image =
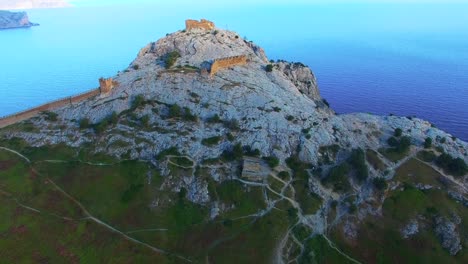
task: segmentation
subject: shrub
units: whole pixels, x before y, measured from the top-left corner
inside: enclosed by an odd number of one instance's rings
[[[252,149],[252,147],[250,146],[243,146],[243,153],[247,156],[255,157],[259,157],[260,155],[260,151],[257,149]]]
[[[90,127],[90,120],[87,118],[82,118],[79,122],[79,128],[82,129],[86,129]]]
[[[462,176],[468,173],[468,166],[463,159],[459,158],[454,158],[448,154],[444,153],[438,157],[436,161],[437,165],[445,170],[445,171],[454,176]]]
[[[372,182],[373,182],[374,187],[379,190],[385,190],[387,187],[387,183],[385,179],[381,177],[376,177],[378,178],[374,178]]]
[[[264,159],[272,169],[278,166],[279,164],[279,160],[278,158],[273,156],[268,156],[270,157],[263,157],[263,161]]]
[[[220,123],[221,121],[221,119],[218,114],[215,114],[214,116],[207,118],[207,122],[210,123]]]
[[[401,128],[397,128],[396,130],[395,128],[394,135],[395,137],[399,137],[402,136],[402,132],[403,132]]]
[[[231,150],[224,150],[222,156],[223,160],[228,161],[232,161],[241,159],[243,156],[243,151],[242,147],[240,143],[235,144]]]
[[[323,99],[322,101],[327,107],[331,107],[330,106],[329,102],[325,99]]]
[[[424,148],[431,148],[432,144],[432,138],[428,137],[427,139],[426,137],[424,144]]]
[[[286,120],[290,121],[294,120],[294,117],[292,115],[288,115],[286,118]]]
[[[349,167],[348,164],[344,163],[331,169],[328,176],[322,179],[322,183],[326,186],[332,187],[334,191],[339,192],[346,192],[350,190],[351,188],[347,175],[349,171]]]
[[[232,119],[224,121],[223,123],[225,128],[230,129],[236,131],[240,129],[240,126],[238,120],[237,120],[233,118]]]
[[[387,141],[388,145],[392,147],[396,147],[399,143],[399,141],[394,137],[390,137]]]
[[[145,99],[143,95],[136,95],[131,104],[131,109],[134,110],[138,108],[144,104]]]
[[[365,155],[364,151],[360,148],[356,149],[353,149],[353,150],[350,157],[348,161],[356,170],[356,175],[357,179],[361,182],[367,179],[368,175],[368,169],[367,165],[365,161]]]
[[[226,136],[229,141],[234,141],[235,138],[233,134],[229,133],[226,135]]]
[[[156,155],[156,160],[160,160],[164,158],[169,155],[178,156],[180,156],[181,155],[177,148],[175,147],[171,147],[169,148],[164,150],[160,152]]]
[[[398,139],[394,137],[389,138],[387,142],[392,148],[391,151],[398,153],[404,153],[408,151],[410,146],[411,146],[411,138],[407,137],[409,136],[405,136]]]
[[[273,111],[278,112],[282,111],[281,110],[281,108],[279,107],[273,107]]]
[[[290,177],[290,176],[289,172],[285,171],[282,171],[278,173],[278,177],[279,177],[283,180],[285,180]]]
[[[164,61],[165,63],[165,67],[166,69],[170,69],[176,62],[180,55],[177,51],[175,51],[168,53],[165,57]]]
[[[206,146],[211,146],[219,144],[220,140],[221,142],[221,137],[219,136],[213,136],[215,137],[206,138],[201,141],[202,144]]]
[[[182,110],[179,105],[175,104],[174,104],[169,107],[169,111],[168,116],[171,118],[175,118],[180,116],[182,112]]]
[[[107,118],[108,120],[108,124],[117,124],[119,118],[117,113],[115,111]]]
[[[272,64],[268,64],[266,67],[266,72],[272,72],[273,70],[273,65]]]
[[[136,64],[131,67],[135,70],[138,70],[139,69],[139,65],[137,64]]]
[[[149,127],[149,123],[150,119],[149,115],[146,115],[142,116],[140,121],[141,121],[142,126],[146,128]]]
[[[127,203],[134,199],[135,197],[138,193],[144,186],[143,184],[131,184],[131,186],[122,194],[121,201],[123,203]]]
[[[190,109],[186,107],[184,107],[183,113],[184,111],[182,118],[184,119],[182,120],[196,122],[198,121],[198,117],[196,115],[192,114]]]
[[[45,112],[41,113],[45,115],[45,120],[49,121],[54,122],[58,120],[58,114],[54,113],[56,112],[45,111]]]

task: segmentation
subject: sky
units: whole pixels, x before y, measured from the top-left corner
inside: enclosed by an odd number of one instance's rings
[[[197,4],[216,5],[235,5],[258,4],[271,4],[275,5],[292,4],[325,4],[344,3],[348,4],[357,3],[366,3],[370,4],[383,3],[400,3],[398,4],[407,3],[441,3],[445,4],[450,3],[468,3],[468,0],[286,0],[254,0],[256,1],[248,0],[227,1],[213,0],[198,0]],[[168,1],[172,5],[189,3],[193,3],[193,0],[173,0],[169,1],[165,0],[70,0],[69,2],[77,6],[104,5],[127,4],[143,3],[162,4],[167,4]]]

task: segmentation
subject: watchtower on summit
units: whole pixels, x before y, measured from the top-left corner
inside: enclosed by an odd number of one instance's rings
[[[215,28],[215,24],[212,22],[205,19],[201,19],[200,21],[188,19],[187,21],[186,19],[186,30],[189,31],[195,29],[212,30]]]

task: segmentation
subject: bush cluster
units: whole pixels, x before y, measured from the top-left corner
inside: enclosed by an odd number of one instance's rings
[[[468,173],[468,166],[463,159],[459,158],[454,158],[448,154],[444,153],[443,152],[436,160],[437,165],[445,170],[445,171],[454,176],[462,176]]]
[[[361,182],[367,179],[368,175],[368,167],[365,160],[365,155],[364,151],[360,148],[356,149],[353,149],[353,150],[350,157],[348,161],[350,165],[354,167],[356,171],[356,175],[357,179]]]
[[[404,153],[408,151],[411,145],[411,138],[407,137],[408,136],[404,136],[398,139],[395,137],[390,137],[387,142],[392,148],[390,149],[393,151],[399,153]]]
[[[179,52],[175,51],[168,53],[165,57],[164,61],[165,63],[165,68],[168,69],[169,69],[175,64],[177,60],[180,56]]]

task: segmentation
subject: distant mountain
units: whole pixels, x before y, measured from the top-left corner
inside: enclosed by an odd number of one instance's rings
[[[22,28],[26,27],[37,26],[38,24],[30,22],[28,16],[26,12],[17,12],[1,11],[0,9],[0,29]]]
[[[4,9],[8,10],[15,9],[24,9],[45,8],[53,8],[68,7],[72,6],[66,1],[62,0],[0,0],[0,9]]]

